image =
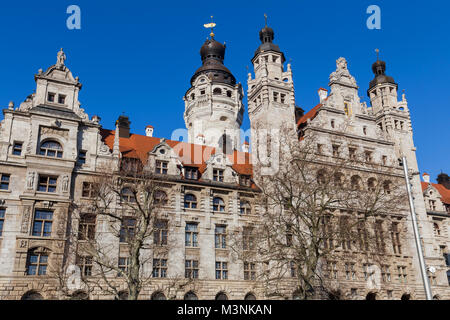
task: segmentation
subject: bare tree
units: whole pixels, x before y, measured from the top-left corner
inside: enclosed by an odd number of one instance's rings
[[[310,137],[301,141],[290,138],[281,131],[280,136],[270,137],[284,142],[276,152],[268,152],[270,157],[280,157],[275,162],[280,163],[276,171],[268,175],[263,174],[264,159],[258,159],[254,165],[254,171],[258,186],[261,191],[257,201],[261,209],[261,216],[258,223],[252,228],[245,228],[233,242],[233,247],[244,263],[244,267],[259,265],[259,273],[254,277],[264,285],[266,296],[286,296],[285,292],[294,286],[296,290],[296,298],[306,299],[336,296],[340,286],[339,282],[333,275],[336,261],[349,261],[346,272],[350,279],[355,271],[351,262],[355,260],[382,265],[385,258],[387,231],[383,230],[381,222],[389,220],[392,213],[398,213],[405,209],[406,194],[402,180],[395,168],[374,163],[368,154],[352,154],[342,157],[335,149],[332,156],[323,154],[320,143]],[[366,277],[371,277],[368,270]]]
[[[143,287],[150,286],[155,276],[166,278],[165,284],[174,288],[167,288],[171,295],[176,287],[180,286],[181,276],[169,279],[166,275],[168,250],[176,244],[168,240],[171,223],[165,209],[168,202],[168,196],[164,190],[167,183],[163,177],[147,170],[143,170],[139,163],[131,161],[122,162],[120,171],[111,174],[111,169],[105,168],[85,185],[83,190],[85,199],[73,205],[73,213],[79,222],[79,226],[72,226],[71,249],[76,252],[75,263],[78,268],[70,269],[71,264],[67,261],[58,267],[60,290],[65,296],[73,296],[70,286],[79,282],[84,291],[91,292],[97,291],[104,295],[109,294],[118,299],[137,300]]]

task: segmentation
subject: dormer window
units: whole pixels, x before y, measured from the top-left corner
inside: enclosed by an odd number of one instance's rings
[[[48,97],[47,98],[48,102],[55,102],[55,98],[56,94],[54,93],[48,93]]]
[[[218,169],[214,169],[213,172],[213,181],[218,181],[223,182],[224,180],[224,170]]]
[[[40,149],[39,154],[43,156],[49,157],[62,158],[63,154],[63,149],[62,147],[58,142],[50,140],[42,143]]]
[[[167,174],[168,172],[168,163],[167,161],[163,161],[157,160],[156,163],[155,173],[158,174]]]
[[[59,94],[58,97],[58,103],[61,104],[65,104],[66,96],[64,95]]]
[[[201,95],[205,95],[205,90],[201,90],[200,93]]]
[[[185,179],[193,180],[197,180],[198,178],[198,169],[196,168],[189,167],[185,168]]]
[[[251,185],[251,179],[250,175],[240,175],[240,184],[244,186],[250,187]]]

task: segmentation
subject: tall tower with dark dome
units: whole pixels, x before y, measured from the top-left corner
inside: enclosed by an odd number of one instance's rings
[[[236,84],[236,79],[230,71],[223,63],[225,56],[226,45],[219,42],[214,39],[214,33],[211,33],[211,37],[205,41],[200,50],[202,66],[196,70],[191,79],[191,86],[184,96],[185,106],[184,118],[188,133],[189,142],[222,148],[226,147],[227,152],[233,149],[239,149],[240,143],[240,128],[243,120],[244,108],[242,101],[243,97],[243,91],[240,83]]]
[[[254,68],[254,79],[251,73],[248,74],[248,110],[251,127],[252,154],[254,163],[258,162],[264,162],[265,154],[275,154],[273,147],[276,148],[273,142],[269,145],[267,137],[272,137],[270,141],[280,140],[282,134],[283,139],[290,137],[292,138],[296,137],[295,118],[295,95],[291,67],[290,63],[285,67],[285,57],[279,46],[273,43],[275,36],[273,29],[267,26],[267,19],[266,24],[260,31],[259,36],[261,43],[255,52],[254,56],[251,61]]]

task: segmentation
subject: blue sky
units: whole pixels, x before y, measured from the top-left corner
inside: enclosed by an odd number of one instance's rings
[[[347,58],[350,71],[360,85],[360,95],[367,101],[366,91],[372,78],[371,65],[376,59],[374,48],[381,48],[381,58],[387,62],[387,71],[399,84],[399,91],[405,90],[411,111],[414,136],[420,169],[429,173],[434,179],[441,170],[450,174],[449,160],[450,156],[450,101],[448,97],[450,68],[450,21],[448,17],[450,6],[448,1],[383,0],[311,1],[302,0],[254,1],[142,1],[43,0],[39,1],[2,1],[0,5],[0,37],[2,45],[0,52],[1,75],[0,86],[0,106],[4,109],[12,99],[17,105],[36,88],[33,77],[39,68],[45,69],[56,62],[56,52],[63,46],[67,56],[66,64],[84,85],[79,98],[89,115],[100,114],[104,128],[113,128],[114,122],[123,111],[127,114],[132,122],[132,132],[143,134],[146,124],[155,125],[155,136],[170,138],[173,129],[185,127],[183,119],[184,104],[182,98],[189,85],[190,76],[201,65],[199,50],[209,32],[202,26],[209,21],[212,14],[217,25],[216,40],[227,43],[225,64],[246,89],[246,66],[251,67],[250,60],[259,44],[258,32],[264,24],[263,13],[269,14],[269,24],[276,32],[275,41],[285,53],[287,60],[292,59],[297,104],[307,111],[318,103],[317,88],[327,87],[329,74],[335,70],[335,60],[341,56]],[[71,3],[81,7],[81,30],[68,30],[66,26],[66,9]],[[381,7],[381,30],[368,30],[366,8],[373,3]],[[249,128],[247,115],[242,128]]]

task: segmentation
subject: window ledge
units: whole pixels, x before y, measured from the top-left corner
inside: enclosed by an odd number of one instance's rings
[[[0,189],[0,193],[10,193],[13,191],[11,190],[7,189],[9,190],[4,190]]]

